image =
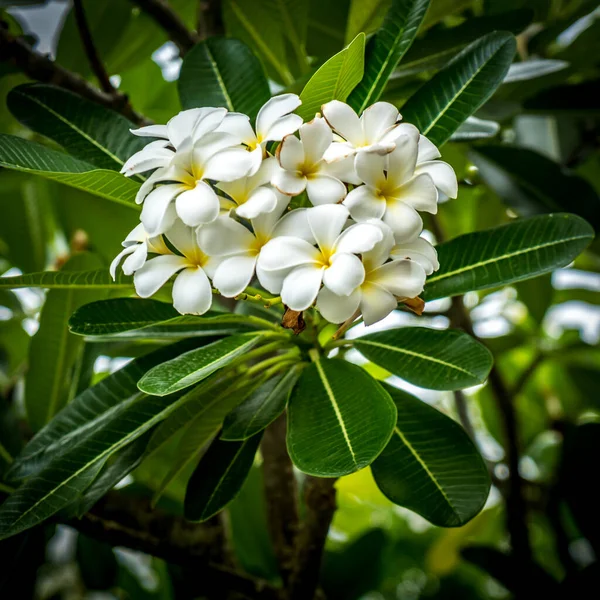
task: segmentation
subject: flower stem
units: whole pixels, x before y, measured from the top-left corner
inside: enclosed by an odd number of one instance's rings
[[[264,298],[261,293],[257,291],[255,294],[244,292],[235,297],[235,300],[248,301],[258,303],[266,308],[270,308],[275,305],[283,303],[280,296],[269,298]],[[251,290],[253,288],[247,288],[247,290]]]
[[[295,348],[286,353],[269,358],[249,368],[245,373],[246,376],[251,376],[258,372],[262,371],[268,367],[275,365],[279,366],[285,362],[296,362],[300,355],[299,353],[299,349]]]

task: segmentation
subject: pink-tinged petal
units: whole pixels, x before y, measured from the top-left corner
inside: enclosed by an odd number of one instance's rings
[[[372,250],[377,243],[381,242],[384,238],[384,232],[380,226],[369,223],[359,223],[351,226],[340,234],[335,243],[336,252],[343,253],[360,254]]]
[[[364,136],[369,143],[376,143],[388,129],[396,124],[400,117],[398,109],[393,105],[387,102],[377,102],[365,110],[361,116],[361,120]]]
[[[394,246],[391,251],[391,256],[395,259],[408,259],[417,263],[423,268],[427,275],[431,275],[435,271],[439,269],[439,264],[436,249],[426,240],[422,238],[418,238],[406,243],[400,243]]]
[[[299,170],[305,161],[305,154],[302,142],[294,135],[287,135],[282,141],[277,150],[277,157],[282,168],[293,172]]]
[[[325,286],[320,291],[317,298],[317,308],[323,317],[328,321],[332,323],[342,323],[354,315],[358,309],[362,293],[360,287],[347,296],[336,295]]]
[[[299,267],[290,272],[284,280],[281,292],[281,297],[284,304],[293,310],[300,311],[305,310],[311,306],[315,301],[322,282],[324,268],[314,265]]]
[[[383,265],[369,274],[369,281],[380,286],[399,298],[413,298],[418,296],[423,290],[426,278],[425,270],[419,264],[410,260],[394,260]]]
[[[429,175],[432,179],[436,187],[443,193],[450,198],[456,198],[458,194],[458,185],[456,175],[452,167],[443,161],[436,160],[434,161],[426,161],[418,164],[415,170],[415,175],[419,175],[424,173]]]
[[[291,114],[278,119],[271,127],[262,142],[269,141],[281,141],[285,136],[290,135],[296,132],[302,124],[303,121],[301,117],[295,114]]]
[[[264,104],[259,111],[256,122],[256,128],[263,139],[266,139],[265,135],[267,134],[275,122],[282,117],[292,112],[301,105],[301,100],[296,94],[282,94],[272,98]]]
[[[333,142],[324,153],[323,158],[327,163],[334,163],[348,158],[354,155],[356,152],[355,148],[350,143],[344,142]]]
[[[353,254],[337,253],[331,258],[331,264],[325,271],[323,277],[323,282],[326,287],[336,294],[342,296],[348,296],[359,286],[363,283],[365,276],[365,271],[361,260]]]
[[[136,251],[138,245],[131,245],[126,247],[115,257],[111,263],[109,269],[109,273],[114,281],[116,277],[116,271],[120,263],[123,259]]]
[[[194,256],[198,250],[196,235],[196,229],[185,224],[178,218],[169,229],[164,233],[169,242],[182,254],[189,258]]]
[[[176,200],[176,210],[179,217],[186,225],[193,227],[214,221],[218,217],[220,210],[220,203],[218,197],[209,185],[204,182],[199,181],[194,189],[185,191],[178,196]]]
[[[293,237],[281,236],[273,239],[263,246],[260,252],[258,264],[262,270],[269,271],[282,271],[303,265],[312,264],[317,264],[320,258],[320,252],[306,241],[298,238]]]
[[[145,263],[143,267],[136,272],[134,276],[134,284],[136,292],[141,298],[148,298],[158,291],[175,273],[189,266],[188,261],[183,257],[172,255],[162,255],[151,259]]]
[[[169,120],[167,124],[168,136],[176,149],[188,138],[190,138],[192,132],[197,122],[207,110],[204,108],[193,109],[182,111],[177,115]]]
[[[325,252],[329,252],[333,250],[336,240],[340,234],[349,217],[348,209],[345,206],[337,204],[328,204],[308,209],[307,214],[308,222],[318,246]]]
[[[361,295],[360,307],[363,317],[365,325],[369,326],[383,319],[391,313],[397,306],[397,300],[390,292],[379,286],[374,284],[366,283],[361,287],[362,297]]]
[[[205,253],[211,256],[230,256],[242,253],[248,253],[255,245],[255,237],[244,225],[227,216],[221,216],[216,220],[201,227],[197,232],[199,246]]]
[[[394,195],[395,201],[391,204],[396,204],[400,201],[408,204],[416,210],[428,212],[433,214],[437,214],[438,191],[431,177],[427,174],[420,174],[415,177],[394,191]],[[388,197],[388,210],[390,205],[390,200]]]
[[[355,111],[348,105],[337,100],[333,100],[322,106],[322,113],[332,129],[334,130],[346,140],[350,142],[355,146],[361,146],[365,142],[363,134],[362,125]]]
[[[204,178],[226,182],[232,181],[248,175],[255,165],[253,155],[242,148],[229,148],[220,151],[213,155],[207,162],[204,171]]]
[[[216,270],[213,280],[213,284],[218,291],[224,296],[229,298],[234,297],[243,292],[250,283],[254,275],[257,256],[235,256],[224,260]]]
[[[136,129],[130,129],[130,132],[134,135],[141,137],[145,137],[160,138],[168,139],[168,129],[166,125],[155,125],[157,124],[143,127]]]
[[[261,214],[273,211],[277,206],[277,199],[274,189],[264,186],[256,189],[252,192],[245,203],[239,206],[236,210],[237,215],[248,220],[254,219]]]
[[[216,131],[228,133],[238,138],[243,143],[247,145],[254,145],[256,142],[256,136],[253,130],[247,115],[241,113],[229,112],[223,120]]]
[[[387,176],[392,186],[400,186],[412,178],[415,170],[417,155],[417,149],[418,131],[417,136],[403,135],[396,140],[396,147],[393,152],[387,155]]]
[[[281,169],[276,172],[271,181],[272,185],[283,194],[290,196],[296,196],[303,192],[306,188],[307,180],[305,176],[301,175],[296,171],[288,171]]]
[[[202,140],[205,135],[216,130],[221,124],[227,113],[226,108],[211,108],[206,111],[201,118],[197,120],[191,133],[192,141],[196,143]]]
[[[325,119],[317,117],[311,121],[301,126],[299,132],[300,137],[304,150],[305,159],[308,164],[316,164],[322,159],[325,152],[331,144],[333,140],[333,134],[331,129]]]
[[[147,196],[142,208],[141,221],[147,233],[150,237],[164,233],[174,222],[176,215],[172,205],[174,198],[180,193],[183,188],[179,185],[163,185],[156,188]]]
[[[162,168],[168,166],[170,162],[175,155],[173,151],[166,148],[156,148],[152,149],[144,149],[136,153],[128,159],[122,167],[120,172],[126,176],[130,176],[148,171],[153,169]]]
[[[434,160],[439,158],[441,154],[438,149],[429,139],[422,135],[420,135],[418,145],[418,152],[417,163]]]
[[[387,209],[382,219],[392,230],[396,239],[410,239],[418,237],[423,228],[423,221],[419,214],[414,208],[403,202],[399,201],[387,204]]]
[[[348,193],[343,203],[348,209],[352,218],[359,222],[366,221],[373,218],[378,219],[382,218],[386,209],[386,201],[378,195],[374,189],[365,185],[356,188]]]
[[[357,175],[361,181],[374,188],[382,188],[386,183],[386,177],[384,172],[387,168],[386,157],[373,152],[359,152],[355,159],[355,167]]]
[[[338,161],[327,163],[321,166],[321,172],[328,175],[335,177],[341,181],[347,183],[354,185],[360,185],[362,182],[356,173],[354,156],[349,156]]]
[[[266,271],[257,264],[256,267],[256,275],[261,286],[270,293],[280,295],[284,280],[287,275],[287,271],[280,272]]]
[[[210,283],[206,274],[201,267],[190,267],[182,271],[176,278],[173,284],[172,295],[174,308],[182,314],[202,315],[210,309],[212,302],[212,289]]]
[[[343,200],[347,192],[346,187],[340,180],[328,175],[322,174],[317,174],[310,176],[307,180],[306,190],[309,199],[314,206],[319,206],[325,204],[335,204]]]
[[[142,243],[133,249],[135,250],[124,260],[122,267],[123,273],[128,276],[132,275],[144,265],[147,259],[148,253],[148,249],[146,243]]]
[[[288,236],[303,239],[311,245],[314,245],[316,242],[308,221],[308,211],[311,209],[299,208],[288,212],[278,221],[274,225],[268,232],[271,238],[283,236]],[[253,220],[253,225],[256,223]],[[255,226],[255,231],[258,231]],[[265,228],[263,231],[267,231]]]

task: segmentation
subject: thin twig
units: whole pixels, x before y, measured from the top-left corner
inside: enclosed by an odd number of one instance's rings
[[[177,46],[182,56],[194,46],[200,40],[196,34],[188,29],[183,21],[179,16],[169,5],[165,0],[131,0],[131,2],[137,6],[155,20],[156,23],[166,32],[169,37]]]
[[[454,393],[454,397],[455,405],[460,423],[474,443],[476,439],[475,431],[469,414],[467,401],[464,393],[460,390],[456,390]]]
[[[51,60],[46,56],[34,51],[23,38],[13,36],[0,22],[0,61],[11,64],[30,78],[39,82],[52,84],[75,93],[96,103],[118,112],[138,125],[150,124],[149,120],[142,115],[133,110],[127,96],[121,93],[109,94],[95,87],[79,75],[68,70]]]

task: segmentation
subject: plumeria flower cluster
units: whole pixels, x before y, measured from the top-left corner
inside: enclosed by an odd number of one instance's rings
[[[436,213],[439,198],[457,197],[457,181],[452,167],[441,161],[438,149],[412,125],[401,122],[399,111],[387,102],[376,102],[359,116],[345,103],[331,100],[313,120],[305,123],[294,112],[302,102],[295,94],[283,94],[268,101],[260,110],[254,124],[246,115],[221,108],[201,108],[183,111],[164,125],[152,125],[131,132],[151,141],[125,163],[122,170],[125,175],[145,177],[135,200],[142,205],[141,222],[127,237],[111,266],[113,278],[121,261],[124,274],[133,275],[136,292],[140,297],[149,298],[172,279],[173,306],[182,314],[204,314],[211,306],[214,291],[232,299],[243,293],[256,277],[262,287],[276,296],[291,310],[303,311],[315,305],[325,319],[333,323],[342,323],[362,315],[367,325],[383,319],[403,301],[415,298],[422,292],[425,278],[439,267],[435,248],[421,236],[423,223],[420,212]]]

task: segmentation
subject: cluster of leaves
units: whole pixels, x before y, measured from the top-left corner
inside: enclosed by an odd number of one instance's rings
[[[21,75],[6,74],[10,114],[34,134],[0,134],[0,176],[11,194],[3,192],[2,259],[26,273],[1,279],[2,304],[12,312],[0,329],[6,352],[4,387],[11,395],[22,378],[28,427],[34,436],[12,461],[21,441],[7,439],[3,482],[16,488],[0,508],[0,537],[12,537],[57,515],[62,520],[83,514],[132,470],[158,503],[163,495],[180,500],[186,518],[203,522],[228,505],[234,525],[257,482],[254,461],[264,429],[287,410],[289,455],[301,472],[322,477],[343,477],[370,465],[376,486],[389,499],[444,527],[463,526],[481,511],[490,490],[489,470],[471,439],[453,419],[414,396],[380,381],[394,375],[425,390],[455,391],[485,383],[493,357],[484,345],[460,330],[409,326],[334,341],[315,315],[306,314],[307,329],[298,337],[280,327],[280,309],[239,302],[234,312],[218,311],[200,317],[180,317],[168,303],[133,299],[130,279],[110,280],[105,265],[138,217],[133,199],[141,183],[118,174],[125,160],[141,146],[124,117],[56,87],[29,83],[15,87]],[[516,390],[519,435],[528,456],[552,451],[540,440],[555,419],[574,427],[583,412],[593,409],[597,356],[578,340],[550,340],[542,322],[552,305],[581,297],[551,288],[549,273],[576,260],[581,269],[598,270],[595,247],[581,256],[600,224],[598,190],[563,165],[592,173],[599,157],[584,144],[598,128],[582,97],[597,74],[581,39],[561,50],[556,36],[593,9],[594,2],[554,3],[551,13],[539,3],[486,3],[483,12],[473,15],[474,3],[419,0],[280,2],[274,12],[269,2],[223,1],[223,16],[228,36],[201,41],[185,56],[178,82],[165,82],[148,56],[157,45],[155,26],[122,2],[87,3],[93,32],[109,72],[122,75],[121,85],[138,109],[163,122],[180,107],[221,106],[253,116],[269,96],[269,80],[300,94],[304,118],[332,99],[347,101],[358,112],[379,99],[388,100],[438,146],[456,169],[462,184],[459,199],[441,207],[439,221],[450,240],[437,246],[441,268],[427,282],[423,298],[428,302],[476,292],[483,304],[490,292],[512,284],[528,315],[505,336],[486,340],[501,373]],[[575,457],[593,452],[595,425],[585,425],[572,432],[565,450],[561,496],[567,503],[581,532],[595,545],[597,533],[578,478]],[[545,132],[522,120],[521,106],[542,120],[575,107],[572,125],[579,138],[557,137],[551,146]],[[11,289],[47,288],[38,331],[30,340],[20,323],[31,316]],[[67,17],[56,60],[88,76],[71,16]],[[523,592],[498,554],[472,551],[468,557],[516,592]],[[487,385],[473,396],[488,433],[503,445],[500,420]],[[348,568],[353,552],[381,558],[382,541],[366,534],[325,565],[334,574],[337,559]],[[77,229],[87,232],[87,252],[75,252],[59,270],[46,270],[63,234],[77,251]],[[533,53],[550,58],[513,63],[517,35],[534,20],[546,26],[527,42]],[[126,366],[100,379],[93,371],[99,355],[134,358]],[[513,116],[518,145],[487,143]],[[171,2],[188,19],[195,2]],[[4,116],[3,130],[23,133],[12,117]],[[577,85],[555,87],[570,74]],[[558,414],[548,403],[559,396]],[[541,482],[555,484],[551,470]],[[505,205],[521,218],[508,218]],[[551,587],[544,572],[537,581]],[[356,365],[356,349],[366,365]],[[355,596],[361,585],[349,582]]]

